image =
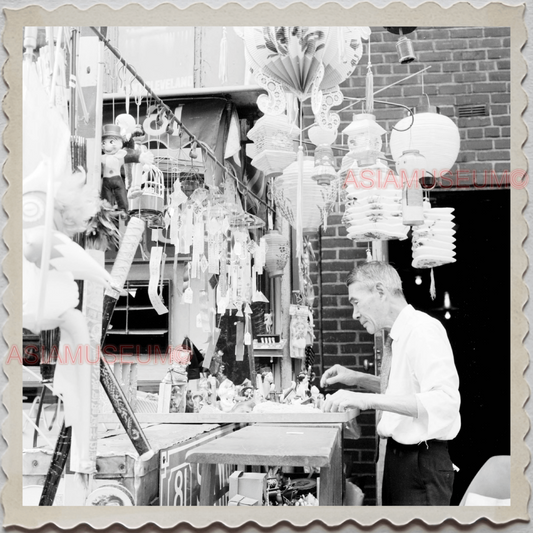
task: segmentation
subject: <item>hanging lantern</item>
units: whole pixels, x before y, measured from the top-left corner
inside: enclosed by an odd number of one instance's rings
[[[430,202],[424,201],[424,224],[419,226],[413,230],[412,244],[413,256],[412,266],[415,268],[431,268],[442,265],[455,262],[455,233],[453,219],[453,208],[431,208]]]
[[[274,177],[280,175],[285,168],[296,159],[296,154],[294,150],[294,140],[298,138],[300,130],[296,125],[289,123],[287,115],[270,116],[266,115],[259,119],[247,135],[254,143],[255,155],[252,160],[252,165],[262,171],[268,177]]]
[[[414,31],[417,27],[385,27],[385,29],[391,33],[395,34],[400,36],[396,44],[397,51],[400,64],[406,64],[410,63],[416,59],[412,43],[409,38],[404,36]]]
[[[316,233],[321,225],[325,222],[328,213],[333,206],[338,190],[338,180],[333,181],[330,186],[321,186],[311,177],[314,171],[314,157],[304,157],[303,164],[303,180],[301,189],[302,193],[301,205],[303,206],[302,213],[302,227],[303,233]],[[297,224],[297,200],[299,169],[297,161],[288,166],[281,175],[274,180],[274,195],[276,206],[280,212],[295,229]]]
[[[337,136],[337,131],[324,130],[318,126],[313,126],[308,133],[309,138],[316,147],[314,155],[314,163],[315,167],[311,178],[316,181],[319,185],[329,185],[333,180],[337,178],[337,174],[334,167],[334,157],[331,145],[335,140]]]
[[[418,150],[406,150],[397,161],[396,165],[396,169],[403,185],[402,204],[403,220],[403,224],[409,226],[414,226],[424,224],[423,196],[423,192],[420,180],[425,174],[425,159]]]
[[[148,222],[148,227],[156,229],[163,229],[165,226],[162,217],[164,210],[164,176],[161,170],[152,164],[149,169],[143,176],[142,195],[129,199],[129,208],[130,214],[139,215]]]
[[[344,129],[343,133],[348,135],[348,146],[352,157],[357,159],[359,166],[365,166],[374,164],[377,158],[382,156],[381,150],[382,146],[382,136],[387,131],[376,122],[376,118],[373,114],[365,113],[363,114],[354,114],[352,123],[348,127]]]
[[[265,241],[267,248],[265,260],[265,267],[271,278],[282,276],[285,267],[289,258],[290,250],[288,240],[277,230],[271,230],[261,239]]]
[[[342,221],[347,229],[347,235],[351,240],[358,241],[402,239],[407,238],[409,228],[402,223],[402,191],[399,178],[379,159],[375,164],[368,167],[351,169],[346,181],[346,195],[347,201]],[[369,177],[364,178],[363,173],[367,173]]]
[[[456,160],[460,149],[460,135],[456,124],[449,118],[440,114],[438,108],[431,106],[427,106],[413,109],[414,115],[405,117],[396,124],[390,136],[390,145],[392,157],[396,162],[405,150],[418,150],[426,160],[425,170],[437,178],[449,172]]]

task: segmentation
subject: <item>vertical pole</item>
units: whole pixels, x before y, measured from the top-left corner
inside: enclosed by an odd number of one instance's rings
[[[291,290],[291,267],[292,261],[289,260],[285,266],[281,282],[281,289],[277,297],[280,304],[281,314],[281,328],[282,338],[287,340],[283,352],[281,363],[281,375],[282,389],[289,387],[292,380],[292,361],[290,355],[290,316]],[[280,217],[280,222],[282,235],[290,240],[290,227],[288,222]]]
[[[72,28],[71,33],[71,46],[70,69],[70,121],[71,135],[76,135],[76,131],[77,115],[76,110],[77,104],[76,100],[77,94],[76,70],[77,56],[77,42],[78,32],[77,28]]]

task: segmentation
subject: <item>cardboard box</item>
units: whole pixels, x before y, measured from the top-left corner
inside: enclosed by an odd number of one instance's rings
[[[229,478],[229,499],[236,495],[242,495],[257,501],[259,505],[263,505],[263,502],[266,501],[266,473],[245,473],[241,471],[234,471]]]

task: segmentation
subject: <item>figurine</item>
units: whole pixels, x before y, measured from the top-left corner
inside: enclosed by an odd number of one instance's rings
[[[112,205],[116,202],[122,218],[127,218],[128,208],[128,202],[126,188],[123,178],[121,176],[121,167],[127,162],[139,162],[145,164],[153,164],[153,154],[147,151],[133,150],[127,151],[124,147],[125,138],[123,137],[120,126],[112,124],[103,125],[102,144],[102,177],[103,175],[101,196]]]
[[[272,329],[273,324],[273,320],[272,313],[266,313],[265,312],[264,317],[265,330],[267,334],[270,334]]]
[[[230,412],[234,407],[236,402],[235,398],[236,394],[235,385],[229,379],[225,379],[220,385],[218,391],[219,399],[219,407],[221,411],[226,412]]]

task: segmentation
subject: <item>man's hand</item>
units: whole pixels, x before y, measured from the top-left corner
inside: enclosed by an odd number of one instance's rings
[[[349,386],[353,386],[357,385],[357,376],[360,373],[346,368],[337,364],[325,371],[321,378],[320,383],[321,387],[323,387],[337,383],[341,383]]]
[[[357,408],[361,410],[361,411],[374,408],[373,401],[377,395],[373,394],[353,392],[340,390],[326,397],[325,403],[323,409],[324,412],[342,412],[350,409]]]

